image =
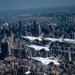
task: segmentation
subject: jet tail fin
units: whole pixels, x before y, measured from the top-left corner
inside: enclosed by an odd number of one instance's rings
[[[53,59],[59,60],[61,56],[62,55],[58,55]]]
[[[56,55],[48,58],[51,60],[59,60],[61,56],[62,55]]]
[[[59,39],[63,39],[64,37],[64,35],[63,35],[59,37]]]
[[[49,48],[51,44],[51,42],[49,42],[49,43],[44,46],[47,47]]]
[[[37,37],[42,38],[44,35],[44,33],[42,33]]]

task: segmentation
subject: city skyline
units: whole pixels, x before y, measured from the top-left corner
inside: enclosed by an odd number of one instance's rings
[[[52,0],[0,0],[0,11],[4,11],[13,10],[28,9],[38,8],[51,7],[62,7],[71,6],[75,6],[75,0],[56,0],[58,1]]]

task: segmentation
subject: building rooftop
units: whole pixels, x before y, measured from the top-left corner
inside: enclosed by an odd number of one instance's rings
[[[16,57],[10,56],[8,57],[6,57],[5,60],[7,61],[11,61],[16,59]]]

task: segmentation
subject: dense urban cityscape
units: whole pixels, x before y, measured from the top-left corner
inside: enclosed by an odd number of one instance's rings
[[[58,9],[60,8],[52,9],[46,8],[40,9],[36,9],[25,11],[27,10],[12,11],[0,12],[0,75],[75,75],[75,39],[75,11],[74,7],[70,7],[72,8],[66,8]],[[48,64],[43,64],[45,60],[42,62],[36,60],[31,57],[37,58],[35,57],[40,57],[44,59],[45,58],[51,59],[52,61]],[[35,47],[38,46],[40,47],[41,46],[45,47],[45,43],[46,44],[50,42],[49,47],[46,51],[46,47],[44,50],[44,48],[39,50],[39,47],[37,50],[29,47],[35,45]],[[28,36],[30,36],[38,38],[39,37],[42,32],[43,34],[42,38],[41,36],[41,41],[40,41],[37,39],[31,40],[31,38],[29,39],[23,37]],[[59,65],[56,65],[53,61],[59,54],[60,56],[60,57],[58,61]],[[46,40],[44,39],[49,37],[50,38],[56,38],[56,40]],[[70,39],[70,40],[73,39],[73,41],[72,42],[66,41],[65,42],[65,38]],[[50,57],[55,57],[53,58],[48,58]],[[46,46],[48,46],[47,44]],[[64,37],[61,37],[62,36]]]

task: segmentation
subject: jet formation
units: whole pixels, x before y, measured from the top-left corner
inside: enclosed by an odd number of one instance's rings
[[[48,38],[43,38],[44,34],[43,32],[42,34],[41,34],[38,36],[22,36],[22,38],[27,39],[31,41],[35,41],[36,40],[41,41],[45,40],[46,41],[51,41],[47,44],[42,46],[32,44],[30,45],[25,45],[29,48],[31,48],[37,51],[43,50],[48,51],[50,51],[49,46],[50,48],[51,42],[58,42],[63,43],[61,42],[67,43],[71,43],[75,44],[75,39],[72,39],[64,38],[64,35],[63,35],[58,38],[54,38],[46,37]],[[60,55],[56,55],[58,56],[45,57],[47,58],[41,57],[30,57],[34,60],[35,60],[39,61],[44,64],[47,65],[52,62],[52,63],[56,65],[60,65],[59,61],[60,59]]]

